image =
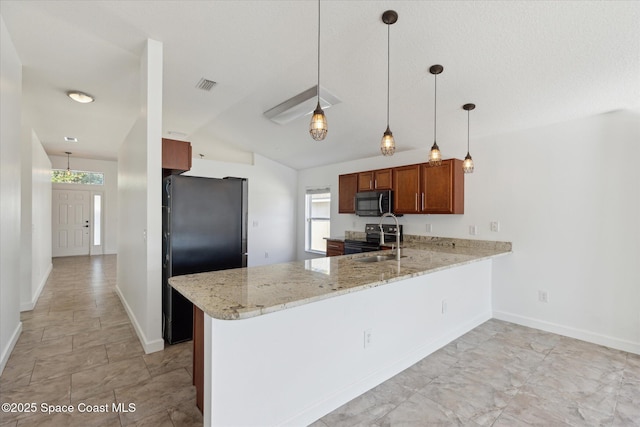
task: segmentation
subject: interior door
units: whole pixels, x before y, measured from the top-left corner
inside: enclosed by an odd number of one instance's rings
[[[82,255],[89,255],[90,243],[90,191],[66,190],[53,189],[52,194],[52,256],[56,257]]]

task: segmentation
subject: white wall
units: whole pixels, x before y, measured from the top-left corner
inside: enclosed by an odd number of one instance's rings
[[[20,258],[21,198],[21,147],[21,103],[22,65],[3,20],[0,15],[0,186],[0,373],[2,372],[21,331],[21,326],[19,310],[20,304]]]
[[[400,218],[405,233],[514,242],[514,254],[497,260],[494,265],[494,315],[503,319],[638,353],[640,349],[640,229],[640,214],[640,169],[634,166],[634,160],[640,158],[640,122],[638,114],[622,111],[530,130],[472,140],[470,149],[476,165],[475,173],[465,176],[465,215],[407,215]],[[398,152],[391,159],[379,157],[299,171],[298,206],[303,206],[304,188],[330,184],[332,191],[332,235],[339,236],[346,230],[364,231],[364,223],[377,221],[337,212],[338,174],[420,162],[428,157],[426,151]],[[313,257],[304,252],[304,218],[298,214],[298,258]],[[538,302],[538,289],[547,290],[550,301],[546,304]],[[500,220],[501,232],[491,232],[488,225],[493,220]],[[477,236],[468,236],[468,225],[478,225]],[[427,222],[433,226],[433,233],[424,232]]]
[[[118,166],[117,161],[100,160],[79,158],[71,156],[69,162],[71,169],[78,170],[104,173],[104,186],[92,185],[64,184],[58,183],[54,184],[53,188],[70,190],[77,189],[103,192],[104,220],[104,242],[103,244],[104,254],[117,254],[118,242]],[[51,162],[54,169],[66,169],[67,165],[67,156],[50,155]]]
[[[296,233],[296,211],[297,171],[258,155],[254,155],[253,165],[222,162],[204,159],[193,159],[193,168],[184,175],[220,178],[230,176],[248,179],[248,265],[252,266],[291,261],[295,259]]]
[[[22,241],[21,260],[21,311],[32,310],[35,305],[52,269],[52,245],[51,196],[52,192],[51,175],[51,163],[40,141],[34,131],[28,129],[22,140],[23,151],[22,214],[22,228],[21,237]],[[30,148],[24,151],[25,146]]]
[[[118,156],[118,215],[120,219],[118,227],[117,290],[146,353],[162,350],[164,346],[161,321],[161,279],[161,225],[162,215],[161,190],[162,64],[162,44],[149,39],[141,59],[141,114],[119,149]]]

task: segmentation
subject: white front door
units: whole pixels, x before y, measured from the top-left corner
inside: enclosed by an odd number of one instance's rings
[[[81,255],[89,255],[90,241],[90,191],[64,190],[60,190],[54,189],[52,192],[52,241],[53,245],[52,252],[53,257]]]

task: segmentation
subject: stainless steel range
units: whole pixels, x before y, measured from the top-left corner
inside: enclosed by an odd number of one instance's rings
[[[366,236],[365,240],[355,240],[345,239],[344,244],[344,254],[353,254],[380,250],[380,228],[378,224],[366,224],[365,229]],[[382,224],[382,228],[384,233],[384,237],[385,245],[391,245],[396,243],[396,228],[395,224]],[[402,243],[403,237],[402,225],[399,226],[400,236],[400,240]]]

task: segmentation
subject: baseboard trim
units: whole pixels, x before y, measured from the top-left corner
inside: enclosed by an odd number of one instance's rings
[[[493,317],[497,319],[506,321],[524,326],[530,327],[557,334],[624,351],[640,355],[640,343],[600,334],[590,331],[558,324],[502,311],[493,311]]]
[[[162,351],[164,348],[164,339],[153,340],[151,341],[147,339],[145,334],[140,326],[134,313],[127,302],[118,286],[116,284],[115,289],[124,307],[140,341],[146,354]]]
[[[52,270],[52,263],[50,263],[45,274],[43,276],[37,289],[30,302],[22,302],[20,306],[20,312],[26,311],[30,311],[34,309],[36,305],[42,291],[47,281]]]
[[[2,355],[0,359],[0,375],[2,374],[10,356],[19,338],[22,331],[22,322],[19,322],[12,335],[8,343],[7,347],[3,350]]]

